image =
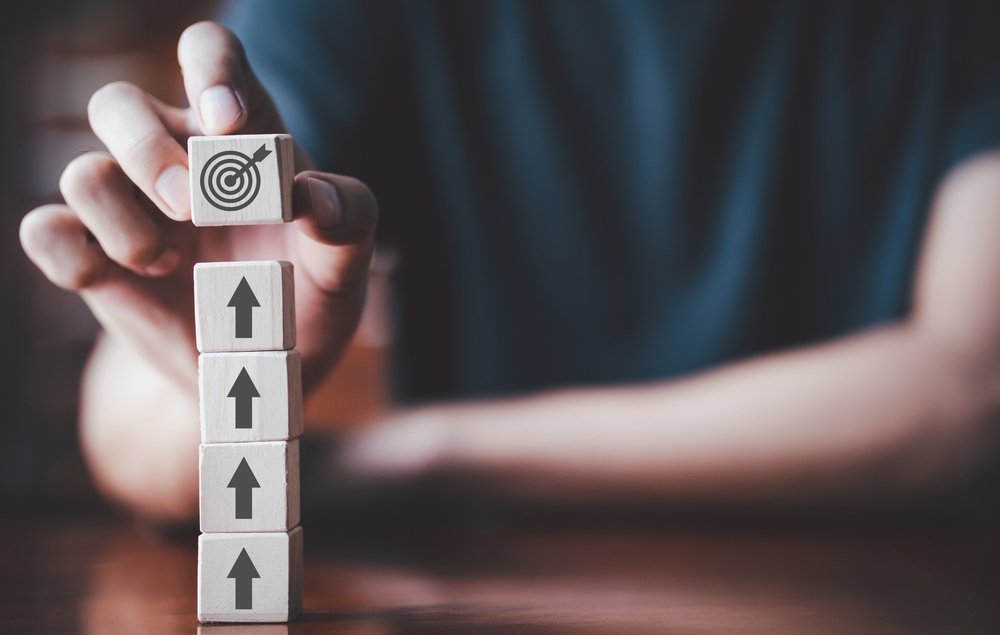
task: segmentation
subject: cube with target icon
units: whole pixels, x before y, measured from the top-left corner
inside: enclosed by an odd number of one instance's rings
[[[294,176],[294,148],[291,135],[282,134],[263,135],[191,136],[188,145],[192,200],[192,222],[198,226],[210,226],[284,223],[292,221],[292,184]]]

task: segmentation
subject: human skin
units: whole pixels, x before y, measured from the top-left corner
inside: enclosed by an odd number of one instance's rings
[[[693,376],[629,386],[585,387],[493,401],[431,405],[399,412],[350,436],[331,459],[330,480],[405,480],[438,470],[478,474],[517,495],[590,501],[628,497],[663,502],[700,501],[745,504],[891,497],[959,478],[992,458],[1000,400],[1000,254],[1000,153],[966,160],[938,185],[915,277],[912,307],[904,319],[827,342],[732,363]],[[113,85],[98,92],[90,104],[91,123],[112,155],[88,154],[68,166],[61,185],[68,205],[38,208],[25,217],[21,233],[24,249],[54,283],[79,291],[106,328],[90,360],[82,388],[81,439],[96,481],[108,495],[144,515],[165,520],[191,518],[197,511],[197,398],[190,269],[195,261],[285,258],[296,263],[297,325],[307,387],[336,361],[354,329],[362,303],[377,208],[368,188],[349,178],[306,171],[295,178],[296,226],[199,229],[189,225],[190,210],[172,207],[154,186],[170,166],[187,164],[182,147],[173,139],[198,130],[210,134],[281,131],[280,117],[250,72],[235,37],[214,24],[202,23],[187,29],[177,48],[192,111],[168,108],[132,87]],[[243,105],[235,121],[210,126],[201,111],[206,87],[233,86]],[[334,202],[322,207],[323,192],[311,179],[334,186]],[[138,204],[129,179],[152,201]]]
[[[285,225],[197,228],[191,224],[188,160],[184,144],[190,134],[273,133],[284,131],[279,114],[248,66],[241,46],[229,31],[210,22],[189,26],[178,42],[178,56],[191,109],[170,108],[129,83],[112,83],[95,93],[87,108],[92,128],[111,153],[90,152],[69,163],[59,182],[66,205],[47,205],[31,211],[22,221],[20,235],[26,253],[54,284],[78,291],[105,328],[83,384],[81,434],[84,452],[99,486],[113,498],[155,519],[189,516],[197,509],[197,359],[193,315],[193,266],[195,262],[278,259],[291,261],[295,269],[297,346],[303,361],[303,381],[307,387],[322,377],[340,355],[353,334],[363,307],[378,211],[376,201],[368,188],[355,179],[312,171],[308,158],[297,148],[293,198],[294,223]]]

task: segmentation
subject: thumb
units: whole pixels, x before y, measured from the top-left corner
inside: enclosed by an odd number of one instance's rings
[[[211,22],[200,22],[188,27],[178,41],[178,60],[182,70],[186,94],[197,122],[203,133],[209,135],[231,134],[239,131],[247,133],[278,133],[284,130],[274,104],[249,67],[242,44],[230,30]]]
[[[377,224],[378,206],[375,197],[366,185],[359,180],[349,177],[313,171],[305,171],[296,175],[293,186],[293,211],[299,226],[306,235],[318,242],[332,246],[343,246],[362,243],[373,236]]]
[[[327,292],[341,292],[366,278],[378,219],[378,205],[374,196],[365,184],[350,177],[305,170],[296,176],[293,186],[293,208],[296,224],[300,230],[298,238],[299,251],[311,280],[321,289]]]

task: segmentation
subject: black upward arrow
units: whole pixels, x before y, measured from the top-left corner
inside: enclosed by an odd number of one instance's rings
[[[235,399],[235,427],[238,429],[244,428],[248,429],[252,428],[252,399],[261,397],[248,373],[244,367],[239,374],[227,396]]]
[[[236,470],[227,487],[235,489],[235,519],[252,519],[252,489],[261,487],[244,457]]]
[[[243,277],[230,300],[227,306],[235,308],[236,312],[235,318],[235,338],[253,338],[252,307],[261,307],[258,301],[245,277]]]
[[[241,552],[227,577],[235,579],[235,608],[252,610],[252,578],[261,578],[254,565],[245,548]]]

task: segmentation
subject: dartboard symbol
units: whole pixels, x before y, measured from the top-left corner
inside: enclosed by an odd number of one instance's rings
[[[235,211],[245,208],[253,202],[260,191],[261,179],[257,164],[271,153],[262,145],[251,157],[234,150],[222,151],[212,156],[203,167],[200,179],[201,188],[206,200],[216,208],[225,211]]]

